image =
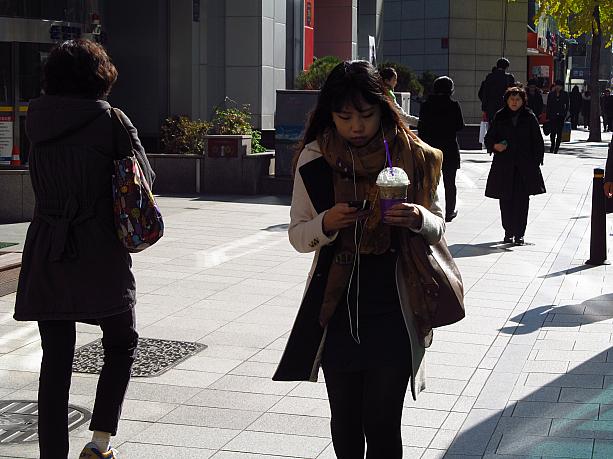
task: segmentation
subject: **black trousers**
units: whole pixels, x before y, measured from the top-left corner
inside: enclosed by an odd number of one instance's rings
[[[571,125],[572,129],[577,129],[578,124],[579,120],[579,112],[571,112]]]
[[[550,140],[551,144],[550,151],[554,151],[557,152],[561,143],[561,138],[564,122],[564,118],[555,118],[551,120],[551,129]]]
[[[410,364],[400,367],[385,367],[353,372],[337,371],[324,366],[324,374],[331,411],[331,432],[334,449],[338,459],[363,459],[365,450],[365,440],[367,445],[366,459],[402,459],[401,423],[403,403],[411,373]]]
[[[52,459],[67,458],[69,450],[67,416],[76,334],[75,321],[50,320],[38,322],[43,353],[38,390],[39,443],[41,459]],[[108,432],[115,435],[136,352],[138,337],[135,327],[135,318],[133,309],[124,313],[97,320],[103,332],[104,364],[99,378],[90,429]]]
[[[442,172],[445,191],[445,215],[448,216],[453,213],[454,210],[456,210],[457,194],[457,188],[455,182],[456,177],[457,169],[447,169],[443,168]]]
[[[529,195],[527,194],[519,173],[516,169],[514,172],[513,191],[511,199],[499,199],[501,213],[502,225],[505,231],[505,236],[523,237],[526,229],[529,207]]]

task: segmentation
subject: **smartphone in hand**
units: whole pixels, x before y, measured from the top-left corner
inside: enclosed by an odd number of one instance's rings
[[[352,201],[348,201],[348,205],[353,208],[357,209],[359,211],[363,211],[370,210],[371,206],[370,201],[368,200],[354,200]]]

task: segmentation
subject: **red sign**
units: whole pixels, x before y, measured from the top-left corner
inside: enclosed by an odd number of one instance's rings
[[[304,29],[304,43],[303,50],[304,48],[303,65],[305,70],[307,70],[313,62],[314,48],[314,4],[315,0],[305,0]]]
[[[238,149],[239,141],[232,139],[214,139],[208,138],[208,149],[207,153],[208,157],[215,158],[224,158],[222,157],[234,158],[238,157]]]

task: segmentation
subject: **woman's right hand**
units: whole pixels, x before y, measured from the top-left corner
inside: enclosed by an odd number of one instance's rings
[[[328,210],[324,215],[322,224],[324,233],[328,234],[333,233],[341,229],[352,226],[357,221],[367,217],[370,212],[369,210],[361,211],[353,207],[351,207],[346,203],[338,203]]]
[[[507,145],[502,143],[495,143],[493,147],[494,151],[498,152],[502,152],[506,150],[507,149]]]

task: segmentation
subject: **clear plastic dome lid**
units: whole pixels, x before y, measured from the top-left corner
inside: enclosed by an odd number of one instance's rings
[[[379,174],[375,183],[379,186],[391,187],[402,186],[407,186],[411,183],[406,173],[402,168],[396,167],[390,168],[386,166]]]

